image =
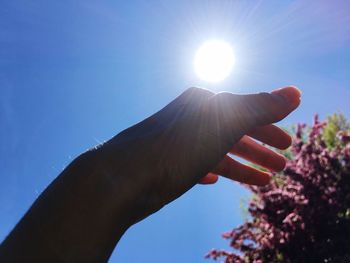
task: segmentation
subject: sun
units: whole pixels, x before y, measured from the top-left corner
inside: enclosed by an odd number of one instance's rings
[[[233,50],[230,44],[224,41],[220,40],[211,40],[202,44],[197,51],[195,55],[194,61],[194,65],[195,71],[198,77],[203,80],[209,82],[219,82],[228,77],[231,72],[234,65],[235,60]]]

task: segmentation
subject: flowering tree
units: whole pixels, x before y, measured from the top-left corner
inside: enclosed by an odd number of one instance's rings
[[[250,217],[245,223],[229,232],[222,234],[224,238],[229,240],[233,251],[213,250],[206,256],[215,260],[222,259],[227,263],[252,262],[256,263],[267,262],[296,262],[300,263],[309,262],[332,262],[341,263],[350,262],[350,146],[349,125],[343,115],[333,115],[324,122],[319,122],[317,115],[311,128],[304,125],[297,125],[294,142],[290,150],[290,159],[283,174],[277,174],[269,185],[262,187],[248,186],[254,194],[248,208]]]

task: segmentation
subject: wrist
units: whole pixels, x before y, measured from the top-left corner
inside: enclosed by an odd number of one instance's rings
[[[129,227],[153,213],[159,210],[163,205],[159,197],[160,189],[162,190],[161,181],[155,176],[160,167],[159,160],[154,158],[154,145],[150,139],[143,137],[131,140],[129,135],[124,133],[118,135],[95,150],[96,158],[96,168],[98,175],[104,178],[102,180],[111,185],[115,198],[114,202],[115,210],[121,216],[127,227]],[[144,153],[143,149],[149,149]]]

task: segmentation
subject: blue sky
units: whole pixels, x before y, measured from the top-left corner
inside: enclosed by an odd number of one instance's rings
[[[107,139],[158,110],[189,86],[197,86],[240,93],[267,91],[287,85],[297,85],[303,92],[302,106],[281,124],[286,125],[298,122],[310,122],[314,113],[319,113],[322,117],[339,110],[350,118],[350,25],[350,4],[345,1],[197,1],[96,1],[89,0],[31,1],[11,0],[1,3],[0,19],[0,239],[4,238],[40,193],[75,156],[90,147]],[[129,230],[120,242],[109,262],[205,262],[203,255],[212,247],[223,248],[228,246],[219,234],[241,223],[243,218],[239,203],[249,195],[241,185],[222,179],[215,186],[198,186],[174,202]],[[195,76],[192,63],[196,49],[207,39],[223,39],[232,44],[236,54],[236,66],[230,77],[217,85],[205,83]]]

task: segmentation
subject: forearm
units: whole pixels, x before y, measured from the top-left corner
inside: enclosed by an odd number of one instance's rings
[[[102,170],[95,152],[89,152],[79,157],[68,166],[43,193],[37,200],[0,247],[0,262],[106,262],[119,239],[131,224],[128,213],[128,203],[122,195],[124,185],[122,181],[115,177],[111,178],[107,171]]]

